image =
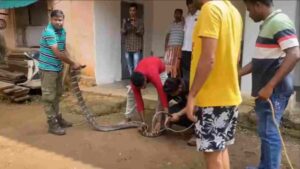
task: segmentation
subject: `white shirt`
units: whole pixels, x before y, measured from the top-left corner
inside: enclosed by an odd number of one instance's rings
[[[189,13],[185,18],[184,35],[184,40],[183,44],[182,51],[192,51],[192,38],[194,27],[197,21],[197,18],[200,12],[201,11],[197,10],[194,15],[192,15]]]

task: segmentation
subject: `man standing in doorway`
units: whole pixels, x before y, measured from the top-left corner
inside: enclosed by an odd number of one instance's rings
[[[183,10],[181,9],[175,9],[174,14],[174,20],[171,25],[168,33],[166,37],[165,46],[166,51],[165,54],[165,63],[167,72],[171,77],[175,78],[180,76],[180,68],[181,50],[183,42],[184,34],[184,27],[183,14]]]
[[[82,67],[80,64],[74,62],[70,59],[68,54],[66,50],[66,33],[63,27],[64,19],[64,15],[62,11],[58,10],[53,10],[51,14],[50,22],[43,32],[40,41],[40,46],[39,67],[41,74],[42,99],[44,103],[44,108],[48,119],[48,123],[49,127],[48,132],[57,135],[64,135],[65,133],[64,128],[73,126],[72,124],[64,120],[59,112],[59,104],[63,89],[62,85],[62,77],[63,61],[71,66],[71,68],[76,70]]]
[[[261,152],[260,163],[257,169],[279,169],[281,162],[281,150],[282,148],[280,136],[277,130],[277,126],[273,121],[271,108],[267,100],[270,99],[274,106],[275,116],[278,125],[279,124],[286,108],[290,97],[293,92],[293,85],[291,72],[300,58],[299,45],[294,24],[289,18],[289,17],[280,10],[273,10],[273,0],[244,0],[246,4],[249,15],[255,22],[263,22],[260,27],[260,31],[256,42],[256,46],[255,50],[256,54],[253,58],[251,62],[241,69],[239,73],[241,76],[252,73],[252,96],[257,98],[255,101],[255,109],[258,119],[258,131],[261,142]]]
[[[181,65],[181,70],[182,76],[185,80],[189,80],[190,72],[191,59],[192,51],[192,36],[196,22],[197,22],[197,18],[200,12],[196,6],[194,2],[194,0],[186,0],[186,4],[188,8],[188,14],[185,18],[184,35],[184,39],[182,48]]]
[[[241,102],[241,96],[239,87],[238,72],[238,64],[242,35],[242,19],[238,11],[229,0],[218,1],[208,0],[199,0],[201,8],[201,14],[199,15],[193,36],[193,49],[191,67],[191,78],[190,76],[191,87],[186,108],[187,115],[189,119],[195,122],[195,130],[197,150],[203,152],[207,169],[230,169],[229,156],[227,146],[234,143],[234,137],[236,129],[237,119],[238,114],[237,107]],[[194,115],[194,104],[199,108],[196,112],[196,118]]]
[[[144,26],[142,19],[137,18],[137,4],[133,3],[130,5],[129,12],[130,18],[126,19],[123,19],[122,28],[122,33],[125,37],[125,51],[126,49],[125,55],[130,75],[132,74],[138,63],[141,59],[142,55],[141,54],[143,48],[143,44]]]

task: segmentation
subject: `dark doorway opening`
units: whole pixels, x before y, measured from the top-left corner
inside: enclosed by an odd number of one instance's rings
[[[38,45],[39,40],[41,32],[48,23],[48,14],[47,1],[41,0],[43,1],[38,1],[35,3],[29,6],[15,9],[16,25],[16,41],[17,47],[37,47]]]

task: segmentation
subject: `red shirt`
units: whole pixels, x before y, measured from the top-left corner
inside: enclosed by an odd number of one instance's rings
[[[141,60],[134,71],[142,73],[146,78],[148,82],[152,83],[156,89],[160,98],[162,104],[164,108],[168,108],[168,104],[166,95],[164,91],[163,90],[163,86],[161,82],[160,75],[162,73],[165,71],[165,66],[163,62],[157,57],[153,56],[149,57],[148,57]],[[137,111],[140,112],[144,111],[144,103],[142,98],[140,89],[139,89],[131,83],[131,85],[134,95],[136,102],[137,107]]]

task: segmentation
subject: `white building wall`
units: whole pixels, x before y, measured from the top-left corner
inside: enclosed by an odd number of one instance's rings
[[[120,1],[114,0],[116,1],[95,1],[95,29],[96,35],[95,39],[96,43],[96,68],[95,66],[96,84],[111,83],[121,78],[121,37],[120,33],[121,29],[120,17],[121,13],[120,8],[121,4]]]
[[[116,0],[112,1],[95,1],[95,25],[96,35],[95,39],[96,43],[96,80],[97,84],[112,83],[121,80],[121,36],[120,32],[121,22],[121,0]],[[144,4],[144,22],[145,26],[144,43],[144,55],[148,56],[152,53],[158,56],[164,56],[164,50],[165,36],[167,33],[170,25],[173,20],[173,15],[174,9],[179,8],[184,9],[184,16],[187,12],[187,8],[184,0],[180,1],[176,0],[139,0],[135,2]],[[247,15],[245,18],[245,32],[244,58],[243,63],[245,64],[250,61],[253,51],[259,24],[255,24]],[[285,1],[276,1],[274,5],[279,6],[295,20],[295,14],[293,15],[294,10],[290,10],[290,7],[295,8],[295,1],[288,1],[286,4]],[[250,77],[244,77],[242,83],[242,90],[245,92],[250,92],[251,88],[251,81]],[[238,2],[234,1],[233,4],[237,6],[243,16],[245,14],[241,11],[245,10],[242,2]],[[133,0],[125,0],[129,2],[134,2]]]
[[[243,61],[243,65],[245,65],[250,62],[253,55],[254,55],[255,43],[259,30],[259,25],[262,23],[254,23],[251,18],[250,19],[247,11],[245,18],[245,23],[244,42]],[[296,12],[297,6],[297,1],[295,0],[275,0],[274,3],[275,9],[282,9],[284,13],[286,13],[291,19],[291,20],[295,22],[299,17]],[[242,78],[242,89],[241,87],[242,92],[246,94],[250,94],[252,85],[250,84],[252,83],[251,79],[251,75],[249,75]]]
[[[152,46],[152,50],[154,55],[160,56],[164,56],[164,51],[165,39],[166,35],[168,32],[170,25],[174,19],[173,15],[176,8],[180,8],[184,10],[184,15],[186,15],[187,11],[185,0],[154,0],[153,3],[153,23]]]
[[[111,83],[121,80],[121,0],[115,0],[113,1],[95,1],[95,25],[96,35],[95,39],[96,43],[96,84],[103,84]],[[152,32],[153,12],[152,8],[153,8],[152,1],[145,0],[136,2],[144,5],[144,18],[148,18],[144,20],[145,29],[144,40],[144,55],[150,55],[152,48]],[[128,2],[134,2],[129,0],[128,0]]]
[[[295,86],[297,86],[299,88],[300,86],[300,64],[299,62],[295,69],[294,82]],[[300,3],[298,0],[297,11],[297,15],[296,22],[298,37],[300,40],[300,18],[299,20],[300,14]],[[300,90],[300,89],[297,89],[299,90]]]

